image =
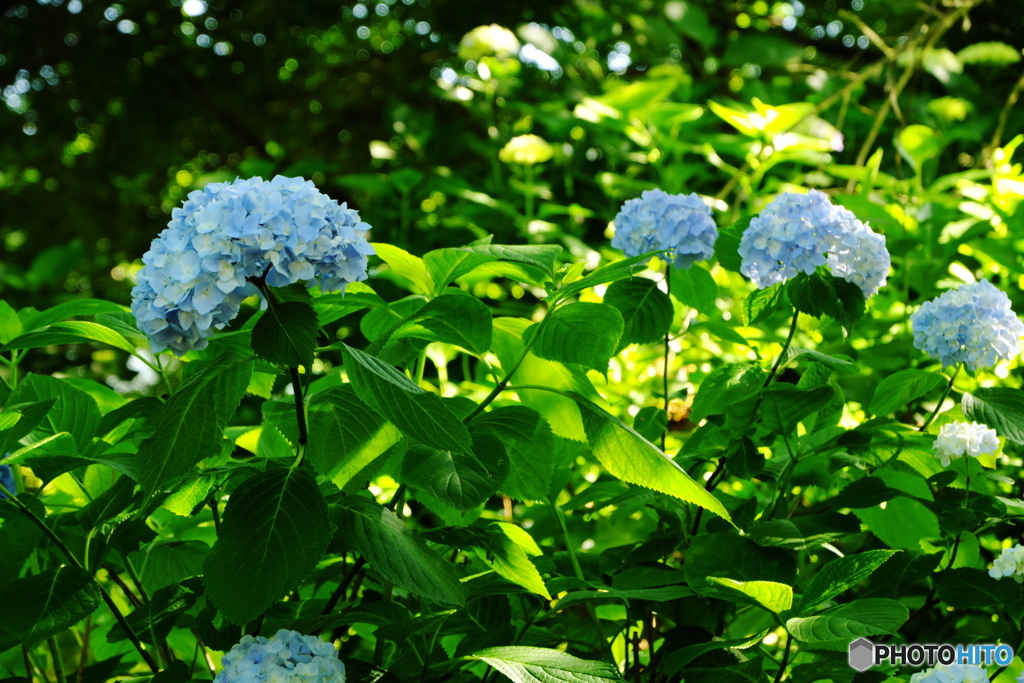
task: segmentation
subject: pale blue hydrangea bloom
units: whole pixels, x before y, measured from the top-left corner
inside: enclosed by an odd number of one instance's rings
[[[708,206],[697,194],[681,195],[670,195],[659,189],[643,191],[640,198],[626,201],[614,220],[615,230],[611,245],[631,257],[658,250],[672,250],[674,268],[689,269],[695,262],[711,258],[718,231]]]
[[[827,265],[832,274],[860,287],[866,299],[875,294],[885,283],[890,265],[890,257],[885,245],[885,237],[875,233],[846,208],[832,204],[826,194],[812,189],[806,194],[784,193],[777,196],[757,217],[753,218],[742,236],[739,251],[742,261],[740,272],[751,279],[760,290],[793,278],[801,272],[810,275],[820,266]]]
[[[338,657],[338,652],[333,644],[312,636],[304,636],[298,632],[281,629],[272,638],[245,636],[221,660],[222,670],[214,679],[214,683],[345,683],[345,667]]]
[[[992,367],[1000,360],[1008,360],[1019,354],[1019,338],[1024,335],[1024,325],[1012,310],[1008,296],[985,279],[947,292],[935,299],[926,303],[910,317],[914,335],[914,346],[940,361],[945,368],[963,362],[971,370]]]
[[[7,492],[16,493],[16,485],[13,472],[10,465],[0,465],[0,483]],[[1,489],[0,492],[0,499],[6,499],[7,497]]]
[[[961,422],[948,423],[943,425],[933,447],[943,466],[947,468],[952,460],[968,456],[977,457],[994,454],[999,448],[998,436],[995,430],[976,422]]]
[[[910,683],[989,683],[989,679],[985,670],[981,667],[973,665],[949,664],[950,665],[939,664],[932,668],[915,674],[910,678]]]
[[[992,578],[999,579],[1006,577],[1012,577],[1018,583],[1024,583],[1024,545],[1018,544],[1012,548],[1004,548],[1000,556],[995,559],[993,563],[993,567],[989,570],[989,574]]]
[[[247,279],[267,272],[266,284],[277,287],[303,281],[327,291],[343,290],[347,284],[366,279],[367,257],[375,252],[365,238],[370,226],[359,219],[358,212],[320,193],[309,180],[277,176],[271,181],[255,178],[227,183],[212,183],[189,194],[182,207],[173,210],[171,220],[143,257],[144,266],[138,273],[131,306],[139,327],[149,337],[153,353],[169,348],[179,355],[207,346],[207,338],[234,318],[243,299],[257,292]]]

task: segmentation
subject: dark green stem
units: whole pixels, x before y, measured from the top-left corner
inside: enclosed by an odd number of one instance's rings
[[[291,366],[290,370],[295,403],[296,414],[298,426],[299,438],[298,446],[300,453],[308,442],[308,438],[307,425],[303,401],[302,385],[297,366]]]
[[[962,368],[962,364],[958,364],[947,385],[935,408],[929,417],[919,429],[918,431],[923,432],[927,430],[927,429],[937,416],[945,400],[948,396],[952,389],[956,378]]]
[[[664,407],[667,418],[669,409],[669,372],[670,350],[670,333],[667,331],[664,338],[664,351],[663,385]],[[672,267],[671,263],[666,262],[666,271],[665,276],[666,292],[671,298],[671,277]],[[666,451],[667,427],[662,431],[661,440],[661,448],[663,452]]]
[[[51,635],[46,641],[52,657],[53,661],[55,675],[58,683],[66,683],[65,674],[63,668],[63,664],[60,652],[55,640]]]
[[[768,377],[765,382],[764,386],[766,387],[773,382],[791,344],[796,331],[799,314],[799,310],[794,310],[794,312],[789,331],[781,352],[773,366]]]
[[[339,583],[338,587],[333,592],[322,610],[322,614],[330,614],[344,595],[348,587],[365,564],[367,560],[360,558],[354,563],[352,567],[344,576]]]
[[[787,668],[792,644],[792,637],[787,631],[787,640],[783,657],[780,663],[778,671],[774,680],[774,683],[779,683],[784,675]]]

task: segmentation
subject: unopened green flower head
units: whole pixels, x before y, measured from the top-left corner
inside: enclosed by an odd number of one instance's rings
[[[518,54],[520,47],[519,41],[511,30],[496,24],[478,26],[464,35],[460,42],[458,53],[459,58],[469,61],[477,61],[486,56],[492,56],[499,60],[505,60]]]
[[[298,632],[281,629],[271,638],[246,635],[222,657],[222,671],[214,678],[214,683],[345,683],[345,667],[338,657],[338,652],[332,643],[323,641],[314,636],[304,636]]]
[[[546,162],[553,157],[553,148],[547,141],[536,135],[530,134],[513,137],[499,152],[499,159],[504,162],[528,166]]]

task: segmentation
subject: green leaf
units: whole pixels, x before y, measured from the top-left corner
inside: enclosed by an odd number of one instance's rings
[[[549,600],[552,598],[541,576],[529,556],[538,556],[542,554],[540,549],[526,531],[510,523],[492,523],[485,528],[489,539],[486,544],[476,546],[481,559],[503,577]]]
[[[16,505],[8,500],[0,500],[0,548],[4,548],[0,555],[0,587],[17,578],[22,567],[36,546],[42,532]],[[38,516],[45,516],[45,511],[40,509]]]
[[[423,256],[424,264],[435,286],[434,293],[439,293],[456,279],[470,272],[479,266],[496,260],[496,257],[488,254],[475,253],[462,248],[444,248],[428,252]]]
[[[736,331],[734,327],[719,322],[711,321],[701,321],[703,322],[692,323],[686,328],[686,332],[695,335],[697,332],[705,330],[713,336],[721,340],[752,348],[749,341]]]
[[[437,396],[422,389],[390,365],[357,349],[343,345],[345,369],[357,395],[368,406],[387,419],[410,438],[440,450],[472,453],[472,442],[468,431],[459,419],[454,416]]]
[[[694,537],[688,550],[683,567],[687,583],[695,592],[712,597],[735,601],[736,595],[732,591],[723,589],[716,583],[710,582],[709,577],[718,576],[742,582],[770,582],[792,586],[797,575],[792,554],[777,548],[764,548],[745,538],[732,533],[711,533]]]
[[[745,399],[756,395],[764,383],[764,372],[759,366],[748,364],[726,364],[717,368],[704,378],[694,400],[689,419],[696,423],[710,415],[725,413],[731,407],[736,405]]]
[[[96,317],[96,323],[108,328],[117,333],[128,340],[147,340],[147,335],[137,328],[135,316],[131,312],[123,311],[98,314]]]
[[[324,326],[345,316],[366,308],[377,309],[388,309],[387,303],[367,285],[361,282],[348,284],[344,292],[338,292],[323,294],[313,300],[313,305],[318,315],[319,325]]]
[[[75,520],[88,530],[93,529],[121,514],[131,503],[134,496],[135,483],[130,477],[121,476],[113,485],[75,513]]]
[[[151,598],[126,616],[127,623],[143,642],[153,646],[158,646],[164,643],[179,617],[194,605],[198,598],[196,594],[178,585],[173,585],[152,592]],[[119,624],[114,624],[107,634],[107,641],[113,643],[127,640],[128,636]]]
[[[910,163],[916,174],[920,174],[925,162],[939,154],[942,147],[937,134],[932,128],[918,124],[912,124],[902,128],[896,138],[896,147],[900,154]]]
[[[214,604],[232,622],[243,625],[255,618],[305,579],[321,558],[331,537],[327,506],[314,477],[305,468],[273,470],[253,476],[240,485],[232,494],[225,509],[217,540],[204,563],[204,584]]]
[[[814,575],[803,594],[798,610],[801,614],[805,614],[821,603],[837,596],[864,580],[898,551],[890,550],[872,550],[831,560]]]
[[[864,314],[866,303],[863,293],[857,285],[830,275],[825,276],[817,273],[808,276],[802,273],[787,283],[789,299],[797,310],[817,318],[826,315],[837,321],[848,331],[854,327]]]
[[[776,613],[786,611],[792,607],[793,599],[793,590],[792,586],[780,583],[767,581],[738,581],[722,577],[708,576],[707,580],[738,592],[754,603]]]
[[[742,479],[751,479],[756,476],[764,469],[766,461],[764,456],[749,437],[744,435],[739,439],[733,439],[725,451],[726,463],[729,473]]]
[[[411,291],[418,294],[429,295],[433,294],[435,284],[423,260],[396,246],[383,243],[371,243],[379,257],[390,267],[393,272],[411,283]]]
[[[470,294],[453,289],[427,303],[392,333],[391,338],[396,339],[411,337],[453,344],[481,357],[490,349],[492,338],[492,316],[487,306]]]
[[[397,428],[368,407],[355,393],[351,384],[332,388],[316,394],[309,399],[308,410],[309,441],[305,453],[319,473],[329,478],[342,489],[375,461],[402,440],[403,436]]]
[[[407,452],[403,461],[401,476],[404,483],[425,490],[439,500],[460,510],[466,511],[484,503],[505,482],[509,469],[509,462],[501,442],[491,435],[481,434],[474,440],[472,453],[444,451],[420,445],[413,445]]]
[[[464,605],[466,597],[464,589],[451,565],[427,546],[391,511],[361,496],[347,496],[336,508],[335,522],[338,528],[337,538],[367,559],[371,567],[385,579],[414,594],[446,604]]]
[[[546,499],[550,488],[554,465],[554,439],[549,425],[535,410],[523,405],[500,407],[477,416],[470,424],[471,434],[488,433],[501,440],[509,460],[509,474],[501,490],[513,498],[526,501],[538,501]]]
[[[287,366],[300,366],[311,367],[314,353],[317,345],[318,320],[316,312],[310,304],[298,301],[286,301],[270,305],[256,324],[252,332],[252,348],[256,355],[269,362]]]
[[[5,301],[0,301],[0,344],[6,344],[23,332],[23,325],[15,310]]]
[[[1019,608],[1021,600],[1021,586],[1010,578],[994,579],[985,571],[972,568],[954,568],[938,572],[933,579],[936,591],[940,599],[951,607],[969,609],[981,609],[989,607]]]
[[[745,317],[748,325],[754,325],[764,320],[781,308],[786,300],[784,288],[781,283],[753,292],[745,299],[744,306]]]
[[[48,412],[56,403],[58,399],[56,397],[22,404],[17,404],[9,398],[7,404],[0,416],[3,416],[3,423],[0,427],[0,453],[6,454],[18,449],[20,441],[42,423]]]
[[[855,513],[874,535],[891,548],[897,549],[920,550],[922,539],[940,537],[939,521],[934,513],[918,501],[903,497],[897,497],[887,502],[885,508],[875,507],[854,510]]]
[[[590,447],[597,458],[610,473],[625,482],[640,485],[700,506],[713,512],[731,523],[731,519],[728,512],[721,502],[690,477],[676,462],[617,418],[581,395],[573,393],[572,397],[578,405]]]
[[[138,484],[146,493],[153,494],[166,483],[189,472],[193,466],[203,459],[219,453],[224,429],[244,394],[252,372],[251,360],[234,349],[228,348],[206,367],[185,381],[163,406],[153,434],[140,445],[138,456]]]
[[[92,299],[76,299],[62,303],[40,312],[36,313],[24,321],[24,327],[26,331],[34,330],[74,317],[124,312],[128,310],[125,306],[104,300]]]
[[[555,310],[544,320],[527,329],[523,337],[528,344],[535,334],[536,340],[532,348],[533,353],[543,359],[591,368],[603,373],[607,371],[609,359],[615,354],[623,329],[623,318],[617,309],[608,304],[579,302],[566,305]]]
[[[515,683],[625,683],[616,668],[604,662],[584,660],[556,650],[531,647],[496,647],[474,652],[469,658],[484,661]]]
[[[909,617],[909,609],[899,601],[882,598],[865,598],[828,609],[816,616],[793,618],[786,621],[786,628],[795,638],[803,642],[810,643],[833,641],[849,641],[865,636],[895,633]]]
[[[31,349],[45,346],[98,341],[115,347],[134,354],[135,346],[120,334],[105,326],[94,322],[82,322],[75,321],[58,323],[20,335],[0,348],[0,353],[16,349]]]
[[[554,276],[555,263],[563,248],[557,245],[503,245],[479,244],[473,246],[461,247],[462,250],[475,254],[491,256],[498,260],[514,262],[542,270],[549,278]]]
[[[719,233],[714,246],[714,251],[719,264],[727,270],[739,273],[743,261],[738,252],[743,233],[749,225],[751,218],[747,217],[732,224],[719,229]]]
[[[623,322],[623,331],[617,348],[621,349],[631,344],[645,344],[659,342],[665,337],[671,327],[673,315],[672,303],[668,295],[661,291],[654,281],[644,278],[633,278],[614,282],[608,287],[604,297],[604,303],[611,305],[620,312]]]
[[[566,282],[553,296],[555,301],[562,301],[589,288],[631,277],[646,269],[651,253],[613,261],[592,271],[584,277]]]
[[[900,490],[889,487],[880,477],[868,476],[853,482],[844,487],[832,500],[831,504],[837,508],[870,508],[893,499],[901,494]]]
[[[162,542],[146,546],[132,556],[133,563],[147,589],[153,591],[179,583],[186,579],[202,575],[205,561],[210,552],[210,546],[200,540]]]
[[[74,566],[64,565],[43,571],[36,575],[14,580],[0,587],[0,602],[4,607],[0,612],[0,627],[12,633],[28,646],[65,630],[96,610],[101,601],[99,588],[87,571]]]
[[[912,401],[925,395],[946,382],[946,378],[939,374],[916,369],[905,369],[896,372],[886,377],[877,385],[869,405],[869,411],[874,415],[888,415],[903,408]]]
[[[821,513],[796,516],[790,519],[758,520],[751,525],[747,537],[760,545],[780,547],[795,550],[804,550],[820,546],[826,543],[832,543],[859,532],[861,526],[854,517],[837,513]]]
[[[45,414],[45,418],[36,431],[44,436],[68,431],[73,437],[79,452],[83,451],[96,434],[101,418],[99,409],[94,399],[85,392],[60,379],[43,375],[29,374],[18,385],[8,399],[8,404],[33,403],[55,399],[55,403]]]
[[[714,279],[706,269],[696,264],[689,269],[672,270],[670,281],[671,292],[681,303],[705,314],[711,314],[716,312],[716,303],[718,288]]]
[[[972,393],[964,393],[961,402],[961,409],[967,419],[985,424],[998,432],[998,434],[1018,444],[1024,444],[1024,391],[1019,389],[994,387],[988,388],[978,388]]]
[[[653,406],[647,406],[640,409],[634,417],[633,424],[633,429],[645,439],[653,444],[658,441],[667,428],[668,424],[668,416],[664,409]]]
[[[828,385],[809,390],[805,390],[789,384],[775,384],[765,389],[762,394],[763,398],[760,408],[760,414],[764,425],[772,432],[778,434],[788,434],[804,419],[827,406],[834,394],[834,389]]]

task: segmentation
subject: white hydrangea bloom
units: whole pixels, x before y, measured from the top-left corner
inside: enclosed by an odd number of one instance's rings
[[[1018,583],[1024,583],[1024,545],[1019,544],[1011,548],[1006,548],[1002,550],[1002,554],[994,560],[992,568],[989,570],[989,574],[992,578],[999,579],[1006,577],[1012,577]]]
[[[947,468],[952,460],[968,455],[976,458],[985,455],[994,454],[1000,448],[996,431],[976,422],[954,422],[943,425],[933,447],[943,466]]]

